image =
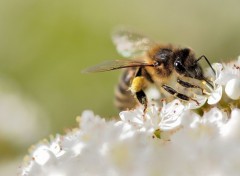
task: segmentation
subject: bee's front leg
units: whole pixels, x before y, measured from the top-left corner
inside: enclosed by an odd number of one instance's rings
[[[200,86],[191,84],[188,82],[186,82],[182,80],[179,78],[177,78],[177,82],[182,86],[186,88],[193,88],[200,89],[202,93],[203,95],[204,93],[204,91]]]
[[[162,88],[163,88],[169,93],[178,98],[182,100],[188,101],[191,100],[195,102],[196,102],[197,105],[199,105],[199,102],[196,100],[192,98],[187,96],[187,95],[179,93],[175,90],[169,86],[164,84],[163,86],[162,84]]]

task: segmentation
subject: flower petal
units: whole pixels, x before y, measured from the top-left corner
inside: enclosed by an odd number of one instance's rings
[[[198,102],[192,101],[192,100],[188,102],[187,108],[190,109],[195,109],[199,108],[204,105],[207,100],[207,97],[205,96],[199,95],[195,95],[195,98],[194,99]]]
[[[231,99],[236,100],[240,98],[240,79],[234,78],[227,82],[225,89],[226,94],[231,98]]]
[[[218,86],[211,94],[208,99],[207,103],[211,105],[213,105],[219,102],[222,96],[222,86]]]

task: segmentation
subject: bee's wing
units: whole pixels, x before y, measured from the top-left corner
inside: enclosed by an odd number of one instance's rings
[[[109,71],[119,69],[130,67],[135,67],[148,66],[152,66],[154,65],[143,62],[135,60],[112,60],[110,61],[106,61],[97,65],[88,68],[82,71],[83,73],[100,72]]]
[[[135,32],[124,29],[118,29],[120,30],[115,30],[112,35],[112,38],[113,42],[116,46],[116,48],[119,54],[120,54],[124,57],[128,58],[129,57],[133,57],[141,55],[145,52],[152,46],[156,43],[147,37]]]

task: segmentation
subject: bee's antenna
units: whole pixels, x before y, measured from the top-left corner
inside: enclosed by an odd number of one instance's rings
[[[196,63],[203,58],[204,58],[210,67],[214,74],[215,76],[216,74],[216,73],[211,64],[205,55],[203,55],[199,57],[195,62]],[[207,82],[207,81],[206,80],[206,82]]]

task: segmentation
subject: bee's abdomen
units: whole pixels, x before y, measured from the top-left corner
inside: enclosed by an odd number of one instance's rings
[[[132,109],[133,108],[137,105],[137,102],[134,96],[130,90],[129,89],[129,88],[134,77],[135,76],[136,68],[127,68],[129,69],[125,69],[120,79],[115,91],[115,103],[116,107],[120,110]]]

